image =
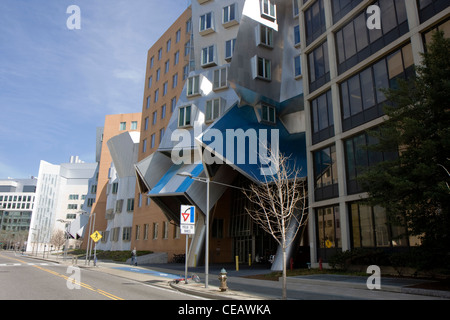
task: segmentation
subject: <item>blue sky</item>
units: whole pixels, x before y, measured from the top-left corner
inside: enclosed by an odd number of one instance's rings
[[[103,126],[105,115],[123,113],[141,112],[143,99],[147,51],[187,7],[190,1],[184,0],[0,0],[0,178],[27,178],[38,175],[40,159],[55,164],[68,162],[71,155],[77,155],[85,162],[95,162],[95,135],[97,127]],[[77,5],[81,11],[81,30],[68,30],[66,23],[70,15],[65,12],[70,5]]]

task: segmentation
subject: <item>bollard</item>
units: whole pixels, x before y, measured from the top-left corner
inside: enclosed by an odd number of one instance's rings
[[[252,259],[252,255],[250,254],[248,255],[249,259],[248,257],[248,263],[250,267],[251,265]]]
[[[239,256],[235,256],[236,266],[236,271],[239,271]]]
[[[224,292],[228,289],[227,284],[227,273],[225,269],[223,267],[218,278],[220,280],[220,284],[219,288],[221,292]]]

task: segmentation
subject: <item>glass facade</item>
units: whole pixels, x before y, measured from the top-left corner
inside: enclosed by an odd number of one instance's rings
[[[314,177],[315,187],[314,192],[316,201],[321,200],[337,197],[339,195],[338,186],[337,168],[336,155],[336,148],[333,144],[333,146],[327,147],[318,151],[314,152]]]

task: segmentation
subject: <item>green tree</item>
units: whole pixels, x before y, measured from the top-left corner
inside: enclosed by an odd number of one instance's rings
[[[416,75],[406,81],[398,81],[398,88],[383,90],[391,105],[385,107],[386,120],[380,128],[369,133],[378,139],[378,143],[370,148],[374,151],[389,151],[398,150],[398,157],[393,160],[380,163],[367,169],[360,181],[363,188],[369,195],[368,201],[373,205],[380,205],[386,208],[390,222],[406,226],[411,235],[419,236],[422,241],[422,247],[448,259],[450,251],[450,191],[448,187],[450,181],[447,169],[450,165],[450,39],[444,37],[444,33],[436,31],[422,56],[423,60],[422,65],[416,67]]]

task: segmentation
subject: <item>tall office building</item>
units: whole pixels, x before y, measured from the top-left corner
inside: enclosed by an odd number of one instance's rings
[[[70,162],[57,165],[52,164],[45,161],[41,161],[40,165],[34,206],[31,218],[30,229],[27,244],[27,251],[37,252],[48,251],[52,246],[56,249],[57,245],[53,243],[52,238],[59,229],[65,235],[65,231],[69,231],[69,227],[72,221],[75,221],[82,212],[82,207],[85,202],[88,191],[88,181],[94,174],[97,167],[97,163],[84,163],[76,157],[71,157]],[[78,244],[74,241],[70,241],[69,247],[74,247]]]
[[[0,180],[0,248],[13,248],[17,250],[22,249],[26,243],[28,236],[31,220],[32,211],[34,207],[37,179],[12,179]]]
[[[445,0],[377,0],[354,0],[350,1],[328,0],[299,0],[302,61],[306,123],[306,137],[308,168],[309,210],[309,239],[312,264],[321,259],[325,262],[337,252],[359,248],[381,248],[396,250],[416,244],[415,238],[397,237],[406,231],[388,224],[384,208],[365,206],[360,200],[366,197],[356,179],[366,167],[394,156],[387,153],[373,153],[364,148],[376,142],[365,131],[378,127],[383,121],[382,105],[387,101],[380,88],[395,88],[398,79],[409,78],[414,72],[414,66],[421,63],[420,53],[424,51],[432,30],[445,30],[446,36],[450,37],[450,2]],[[373,29],[366,26],[374,23],[373,19],[381,19],[381,29]],[[380,14],[368,9],[371,4],[380,9]]]
[[[140,193],[149,195],[150,201],[156,203],[164,213],[166,220],[175,225],[180,225],[180,205],[194,205],[197,209],[196,231],[190,243],[189,264],[202,263],[205,245],[206,221],[209,215],[210,242],[208,252],[212,263],[232,262],[237,255],[244,261],[276,252],[276,247],[270,237],[254,225],[244,209],[245,201],[242,191],[224,186],[233,184],[242,186],[252,182],[261,183],[265,177],[261,170],[263,150],[258,150],[259,142],[265,137],[269,143],[279,144],[281,151],[292,154],[298,165],[306,168],[306,155],[300,50],[300,34],[297,8],[292,1],[281,1],[239,0],[231,2],[198,0],[192,2],[191,70],[165,130],[165,135],[155,153],[136,165]],[[206,202],[207,186],[205,182],[206,177],[223,184],[211,183],[209,189],[210,199],[209,208]],[[212,163],[207,160],[212,157],[219,161]],[[161,248],[166,251],[171,242],[167,241],[166,247]],[[238,147],[239,141],[243,141],[242,148]],[[227,134],[231,134],[230,140],[226,141]]]
[[[192,66],[191,58],[193,49],[191,7],[188,7],[167,30],[151,47],[148,51],[148,56],[142,114],[142,120],[140,143],[140,149],[138,153],[138,168],[145,168],[147,162],[153,158],[160,145],[165,136],[170,119],[176,111],[176,106]],[[173,255],[184,251],[184,239],[180,239],[179,228],[167,219],[155,202],[151,200],[143,190],[145,186],[141,183],[136,193],[133,221],[132,248],[136,247],[138,250],[167,251],[170,259]]]
[[[114,219],[114,212],[122,213],[122,205],[119,209],[115,207],[122,204],[117,197],[117,190],[125,190],[119,194],[126,197],[121,199],[126,202],[130,198],[134,198],[134,193],[135,183],[128,181],[125,167],[127,163],[131,163],[136,161],[133,149],[136,140],[140,130],[141,120],[141,113],[131,113],[129,114],[106,115],[103,128],[98,128],[97,133],[97,146],[96,150],[98,165],[95,175],[95,179],[90,179],[89,184],[89,190],[90,194],[95,194],[95,201],[87,203],[91,213],[88,221],[84,228],[84,235],[82,247],[87,248],[90,232],[98,231],[103,235],[102,244],[105,248],[111,248],[116,247],[120,250],[128,249],[130,245],[130,239],[125,235],[125,239],[128,243],[124,245],[118,245],[117,242],[122,240],[127,230],[123,227],[131,227],[132,213],[130,212],[128,218],[119,223],[119,219]],[[124,168],[120,173],[125,175],[119,177],[124,178],[123,185],[119,186],[116,167]],[[117,227],[114,223],[109,223],[111,219],[116,221]],[[111,229],[115,229],[111,234]],[[123,154],[119,154],[122,150]],[[110,243],[112,240],[114,244]]]

